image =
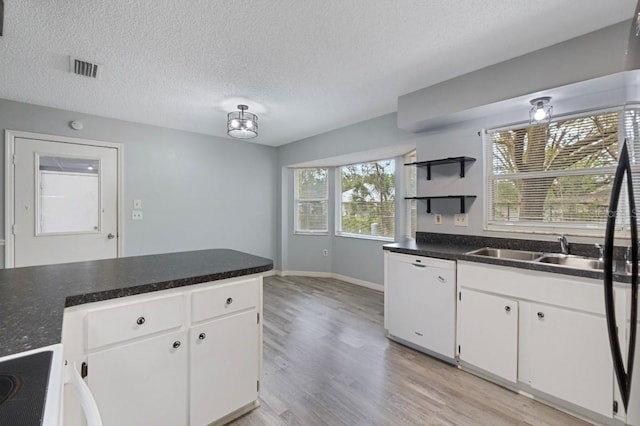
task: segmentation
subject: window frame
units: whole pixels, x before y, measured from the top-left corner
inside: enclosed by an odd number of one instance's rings
[[[329,190],[330,186],[329,181],[330,172],[328,167],[297,167],[293,169],[293,184],[294,218],[293,231],[294,235],[321,236],[325,236],[329,235],[329,230],[330,226],[329,219],[329,214],[330,208],[329,201],[330,197]],[[326,185],[326,197],[322,198],[300,198],[298,183],[298,170],[309,170],[311,169],[318,169],[325,170],[326,178],[325,187]],[[320,230],[300,229],[299,218],[299,201],[312,202],[325,202],[327,207],[325,212],[326,218],[326,230]]]
[[[396,177],[398,172],[397,167],[397,157],[393,157],[374,160],[363,161],[335,166],[335,187],[334,206],[335,212],[334,231],[334,235],[338,237],[352,238],[377,241],[394,242],[397,231],[395,224],[397,217],[397,181]],[[342,168],[345,167],[370,163],[384,162],[382,161],[392,161],[394,168],[394,200],[393,204],[394,214],[394,236],[390,237],[380,236],[375,236],[364,234],[351,233],[342,231]]]
[[[604,236],[606,222],[598,223],[580,223],[572,224],[568,222],[540,222],[498,221],[490,220],[492,207],[490,186],[496,176],[493,172],[493,159],[492,142],[489,132],[495,132],[526,128],[532,125],[528,121],[524,121],[506,126],[497,127],[489,129],[482,129],[483,174],[485,178],[483,184],[483,229],[487,231],[512,232],[535,234],[552,234],[565,233],[578,236]],[[625,111],[639,108],[618,106],[616,107],[584,111],[555,117],[551,122],[556,122],[615,112],[619,113],[618,122],[618,154],[622,147],[622,143],[627,135]],[[615,173],[616,165],[604,167],[594,168],[592,172],[581,174],[560,171],[555,174],[558,176],[580,176],[591,174]],[[622,237],[628,236],[629,232],[627,225],[617,222],[616,227],[616,232],[620,232]],[[640,174],[640,163],[632,164],[632,171],[634,175]],[[640,194],[640,188],[636,185],[634,189],[636,194]],[[640,141],[632,139],[632,143],[637,145]],[[621,198],[620,204],[624,210],[624,202]],[[506,176],[513,179],[514,174]]]

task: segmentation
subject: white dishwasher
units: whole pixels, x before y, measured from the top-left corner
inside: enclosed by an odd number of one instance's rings
[[[414,256],[389,252],[385,252],[385,305],[386,324],[389,338],[451,363],[455,363],[456,274],[456,262],[419,256]]]

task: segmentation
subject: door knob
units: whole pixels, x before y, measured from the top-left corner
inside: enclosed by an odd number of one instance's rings
[[[115,238],[115,235],[111,233],[110,232],[107,236],[108,239],[110,240]]]

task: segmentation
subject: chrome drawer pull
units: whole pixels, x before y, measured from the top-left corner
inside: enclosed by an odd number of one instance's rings
[[[226,304],[229,305],[233,302],[233,299],[230,297],[226,299]]]
[[[138,325],[142,325],[146,322],[145,318],[141,316],[142,317],[137,318],[136,322]]]

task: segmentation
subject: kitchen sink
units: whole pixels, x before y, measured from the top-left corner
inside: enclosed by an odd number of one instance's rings
[[[544,253],[540,252],[536,252],[520,250],[500,249],[486,247],[476,250],[465,253],[468,255],[473,255],[489,257],[501,259],[525,261],[532,261],[544,255]]]
[[[548,254],[537,260],[540,263],[556,265],[573,268],[592,270],[604,270],[604,262],[598,259],[572,255],[552,254]]]

